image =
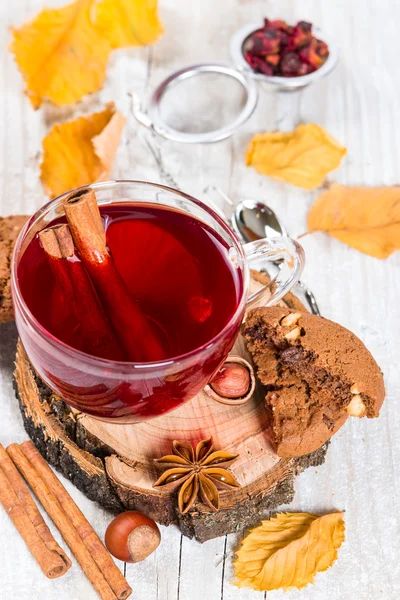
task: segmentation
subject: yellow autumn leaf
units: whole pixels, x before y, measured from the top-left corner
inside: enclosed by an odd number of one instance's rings
[[[400,187],[350,187],[334,184],[331,188],[324,192],[317,198],[308,215],[308,231],[322,231],[362,252],[380,259],[386,258],[395,251],[400,249]]]
[[[43,140],[43,157],[41,165],[41,179],[48,193],[53,197],[57,196],[76,187],[99,181],[108,179],[113,164],[123,128],[125,124],[125,118],[115,108],[114,103],[109,103],[103,112],[82,116],[74,120],[54,125],[47,136]]]
[[[256,134],[249,143],[246,153],[246,165],[254,167],[259,173],[308,189],[312,189],[321,185],[327,174],[338,167],[343,157],[346,153],[346,148],[341,145],[323,128],[311,123],[299,125],[293,132],[273,132]]]
[[[159,19],[157,10],[158,0],[112,0],[100,0],[96,7],[96,24],[110,42],[113,48],[117,48],[129,46],[152,44],[163,32],[162,24]]]
[[[235,584],[239,587],[250,587],[258,591],[268,591],[282,588],[286,590],[293,588],[302,588],[313,582],[317,572],[327,570],[337,558],[337,552],[344,540],[344,523],[342,511],[321,516],[305,513],[281,513],[252,530],[243,541],[237,555],[234,565],[236,579]]]
[[[107,62],[112,49],[121,45],[135,45],[155,41],[163,30],[156,16],[156,4],[154,0],[101,0],[77,0],[61,8],[42,10],[36,18],[17,29],[12,28],[13,37],[10,48],[26,82],[26,92],[34,108],[39,107],[46,99],[58,106],[75,103],[85,95],[96,91],[104,84]]]

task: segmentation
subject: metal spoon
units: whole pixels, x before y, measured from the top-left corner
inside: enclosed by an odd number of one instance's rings
[[[231,224],[232,228],[243,243],[251,242],[257,239],[280,236],[289,236],[283,225],[281,224],[273,210],[263,203],[248,199],[239,203],[231,217]],[[294,290],[303,302],[308,305],[309,309],[314,314],[321,315],[314,295],[302,282],[298,282]],[[210,198],[210,192],[213,192],[223,199],[225,203],[234,206],[232,201],[219,187],[210,184],[204,191]]]
[[[278,219],[274,211],[263,203],[248,199],[241,202],[236,208],[232,216],[232,227],[236,233],[244,242],[248,242],[265,237],[287,236],[288,233]],[[295,287],[295,291],[308,305],[313,314],[321,315],[314,295],[300,280]]]
[[[232,227],[237,235],[246,242],[248,242],[267,237],[286,236],[288,235],[282,224],[278,220],[274,212],[267,206],[263,203],[250,200],[243,200],[236,208],[232,216]]]

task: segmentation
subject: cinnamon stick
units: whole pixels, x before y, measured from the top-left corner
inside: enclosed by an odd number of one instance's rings
[[[104,569],[98,565],[98,550],[94,551],[87,546],[85,542],[86,538],[82,539],[78,531],[82,532],[82,526],[75,521],[75,511],[70,512],[74,501],[64,489],[63,500],[59,500],[47,482],[52,480],[48,474],[45,481],[42,474],[46,468],[51,469],[44,461],[31,442],[26,442],[20,446],[16,444],[12,444],[7,448],[7,452],[20,472],[26,480],[46,511],[57,527],[90,581],[103,600],[125,600],[131,594],[132,590],[121,574],[117,575],[117,568],[110,557],[112,568],[109,562],[103,562]],[[85,527],[83,530],[92,541],[95,532],[89,534],[89,530]]]
[[[97,230],[104,241],[105,244],[106,240],[106,236],[104,228],[102,222],[101,216],[96,197],[95,192],[89,188],[85,188],[69,195],[67,200],[70,204],[72,200],[77,200],[82,197],[86,198],[93,219]]]
[[[61,286],[67,302],[73,306],[74,301],[73,287],[68,272],[68,264],[63,259],[73,255],[64,250],[66,248],[61,249],[56,233],[59,226],[54,226],[40,231],[38,235],[42,246],[47,256],[49,264],[57,281]]]
[[[115,336],[89,278],[82,263],[76,255],[74,244],[68,225],[61,224],[50,227],[39,232],[41,244],[46,254],[51,268],[64,293],[66,299],[72,308],[78,321],[81,325],[83,333],[84,348],[88,353],[105,358],[116,360],[127,360],[126,354]]]
[[[40,513],[24,481],[8,455],[0,443],[0,501],[12,521],[23,538],[28,548],[37,561],[43,572],[50,579],[56,578],[65,574],[71,566],[71,561],[55,540]]]
[[[32,442],[28,441],[20,445],[21,450],[35,468],[59,502],[63,507],[66,514],[74,525],[79,535],[90,552],[98,566],[102,571],[105,577],[118,598],[123,600],[130,595],[131,590],[122,574],[115,564],[109,553],[88,521],[62,484],[50,468],[48,464],[36,449]]]
[[[116,268],[106,245],[104,236],[99,232],[98,221],[100,217],[93,217],[92,189],[86,194],[81,190],[78,195],[73,194],[65,199],[63,205],[72,236],[81,258],[93,282],[108,316],[121,343],[132,361],[139,362],[162,360],[166,357],[160,336],[150,321],[142,312],[135,301],[131,297],[123,281]],[[134,328],[135,335],[131,335]]]

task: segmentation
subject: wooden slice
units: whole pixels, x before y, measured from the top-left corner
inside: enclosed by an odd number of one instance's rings
[[[170,413],[147,422],[134,425],[112,424],[95,419],[71,409],[39,380],[30,364],[20,341],[17,350],[15,376],[16,386],[26,430],[46,459],[63,473],[91,499],[116,512],[126,509],[141,510],[165,526],[175,522],[185,535],[203,541],[242,529],[256,523],[266,512],[291,501],[294,495],[293,482],[295,475],[309,466],[316,466],[324,461],[327,445],[307,456],[295,459],[280,459],[274,451],[268,435],[269,426],[262,387],[258,384],[252,398],[245,404],[234,406],[219,403],[202,392],[189,402]],[[160,474],[152,459],[171,453],[172,441],[176,439],[195,443],[212,435],[214,447],[240,455],[230,468],[242,487],[220,493],[220,509],[215,513],[198,501],[188,513],[183,515],[179,512],[176,494],[154,489],[153,484]],[[240,335],[231,353],[251,360]],[[305,309],[290,293],[284,300],[292,307]],[[254,275],[253,287],[265,282],[263,276]]]

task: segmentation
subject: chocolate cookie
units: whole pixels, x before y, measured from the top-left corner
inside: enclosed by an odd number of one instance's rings
[[[13,320],[13,313],[11,296],[10,275],[10,266],[12,253],[16,239],[21,229],[29,217],[22,214],[22,216],[10,216],[4,218],[0,217],[0,323],[4,323]]]
[[[300,456],[314,451],[330,438],[343,424],[349,415],[361,417],[377,417],[385,395],[385,391],[382,374],[373,357],[361,341],[352,333],[343,327],[324,318],[310,314],[279,307],[254,309],[247,317],[243,333],[257,369],[257,374],[266,389],[266,406],[270,413],[274,438],[278,455],[283,457]]]

